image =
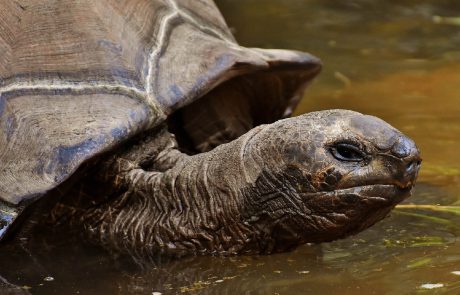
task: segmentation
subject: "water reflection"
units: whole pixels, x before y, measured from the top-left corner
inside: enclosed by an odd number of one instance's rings
[[[460,14],[460,2],[451,0],[424,1],[398,0],[323,1],[319,0],[218,0],[219,4],[240,42],[247,46],[291,48],[309,51],[323,58],[325,69],[321,76],[311,87],[298,109],[298,113],[330,108],[345,108],[372,114],[383,118],[415,139],[421,149],[424,160],[419,182],[413,197],[407,201],[415,204],[460,206],[460,158],[457,153],[460,140],[460,28],[454,21]],[[14,285],[22,287],[19,292],[38,294],[148,294],[154,292],[204,294],[409,294],[423,292],[422,284],[434,284],[438,293],[460,294],[460,239],[460,213],[408,208],[396,209],[391,216],[374,227],[354,237],[320,246],[304,246],[293,252],[268,256],[240,257],[190,257],[179,260],[157,257],[150,262],[137,263],[128,257],[117,257],[77,241],[63,241],[56,237],[40,236],[35,246],[24,248],[16,244],[7,245],[0,255],[0,289],[14,291]],[[43,281],[48,276],[54,277],[53,281]]]
[[[315,294],[331,293],[350,294],[402,294],[411,293],[424,283],[444,283],[446,290],[454,291],[460,288],[458,275],[452,273],[460,270],[460,255],[458,251],[458,238],[460,231],[459,226],[449,227],[442,223],[431,222],[405,214],[400,209],[384,222],[353,238],[319,246],[304,246],[292,252],[267,256],[219,257],[185,257],[178,259],[167,257],[154,257],[150,260],[134,260],[129,257],[110,255],[100,249],[82,244],[78,240],[64,241],[57,236],[36,236],[34,249],[24,249],[15,244],[8,245],[9,249],[0,254],[2,265],[1,273],[5,281],[23,287],[24,294],[74,294],[79,292],[83,294],[150,294],[157,291],[166,294],[186,293],[199,294],[299,294],[307,292]],[[453,225],[460,224],[460,217],[438,214],[436,218],[449,218]],[[46,281],[45,277],[53,277],[54,281]]]

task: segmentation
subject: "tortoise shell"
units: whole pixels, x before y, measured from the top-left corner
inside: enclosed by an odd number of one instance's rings
[[[261,73],[270,73],[280,81],[279,95],[276,100],[260,98],[259,107],[272,110],[269,120],[275,120],[289,114],[299,97],[299,92],[308,81],[319,72],[320,60],[308,54],[292,51],[255,49],[245,48],[238,45],[213,2],[209,0],[101,0],[97,1],[45,0],[0,1],[0,215],[14,217],[18,214],[7,210],[26,206],[63,182],[84,162],[104,152],[109,151],[124,141],[163,122],[173,112],[204,96],[218,85],[239,76],[255,77]]]

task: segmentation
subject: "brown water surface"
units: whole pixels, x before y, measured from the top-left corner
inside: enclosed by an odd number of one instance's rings
[[[240,257],[194,257],[177,260],[158,258],[142,267],[125,257],[114,258],[98,249],[59,239],[32,251],[14,243],[0,258],[0,275],[11,284],[22,287],[20,291],[36,294],[154,294],[158,292],[165,294],[422,294],[460,294],[460,208],[460,157],[458,153],[460,144],[460,2],[452,0],[363,0],[341,1],[307,0],[217,0],[219,5],[240,43],[245,46],[287,48],[309,51],[322,58],[325,65],[323,73],[311,86],[296,113],[332,108],[351,109],[381,117],[413,138],[421,149],[424,161],[416,191],[403,208],[396,209],[391,216],[372,228],[354,237],[320,246],[303,246],[293,252],[268,256]],[[434,205],[416,208],[407,204]]]

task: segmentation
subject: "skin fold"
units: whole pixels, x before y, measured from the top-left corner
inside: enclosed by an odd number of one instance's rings
[[[101,161],[88,171],[83,180],[53,210],[53,221],[80,227],[90,240],[109,248],[141,255],[154,253],[237,254],[271,253],[289,250],[299,245],[310,242],[317,243],[345,237],[365,229],[386,216],[394,206],[409,196],[417,176],[421,160],[418,150],[413,141],[385,122],[377,118],[346,110],[330,110],[307,114],[256,127],[231,142],[220,145],[208,152],[188,155],[179,150],[174,136],[164,126],[133,145],[127,145],[114,156]]]

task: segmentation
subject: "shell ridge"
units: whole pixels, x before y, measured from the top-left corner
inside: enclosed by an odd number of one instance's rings
[[[10,84],[0,87],[0,94],[5,94],[17,92],[24,90],[47,90],[54,91],[65,90],[69,91],[82,92],[92,90],[103,90],[100,92],[104,93],[105,91],[109,92],[115,90],[120,90],[125,93],[132,93],[138,96],[144,96],[145,94],[143,90],[136,87],[130,87],[122,84],[100,83],[95,82],[91,83],[80,82],[76,83],[74,82],[60,81],[38,80],[40,81],[29,82],[14,82]]]
[[[154,65],[159,57],[162,49],[166,43],[167,37],[167,32],[170,26],[169,25],[170,22],[179,16],[179,14],[174,5],[172,5],[173,11],[165,16],[161,21],[157,40],[156,45],[151,48],[149,56],[147,61],[148,67],[148,72],[145,79],[144,83],[144,87],[146,90],[146,99],[148,104],[151,105],[155,104],[155,98],[153,92],[152,86],[154,82],[154,74],[153,76],[154,69]]]

